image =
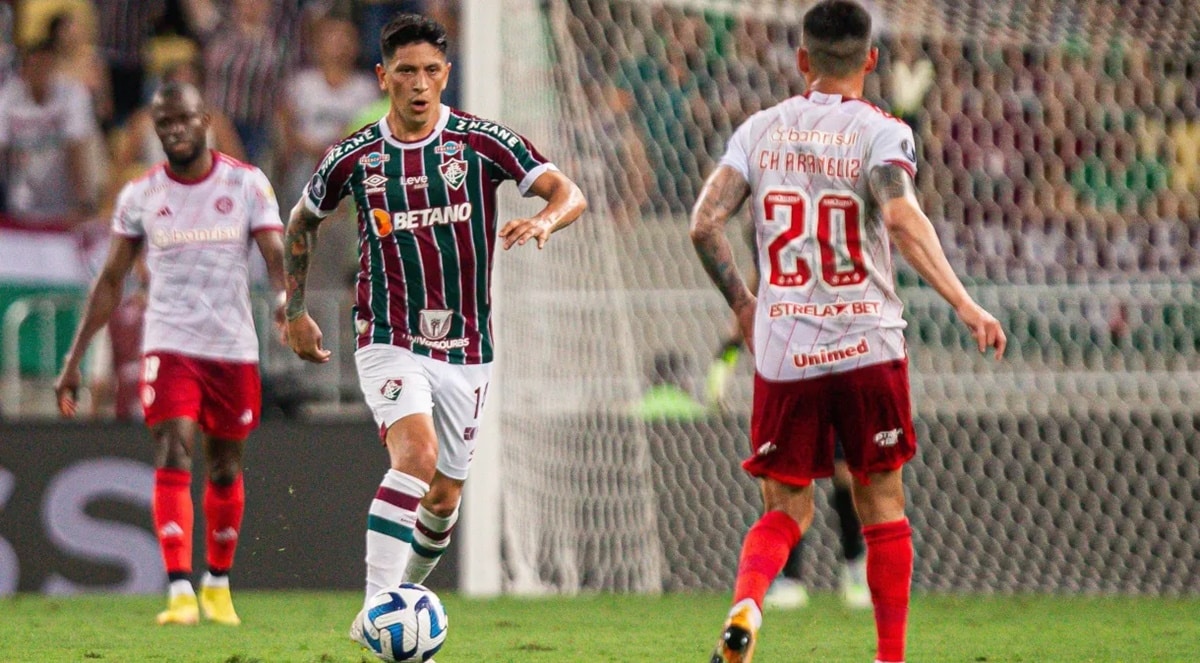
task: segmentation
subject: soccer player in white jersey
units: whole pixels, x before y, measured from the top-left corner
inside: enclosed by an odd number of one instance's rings
[[[242,464],[244,441],[258,424],[261,406],[258,341],[252,318],[249,291],[250,248],[256,245],[265,260],[271,285],[282,295],[284,282],[280,215],[273,191],[261,170],[206,147],[209,119],[199,92],[191,84],[169,83],[156,92],[150,105],[154,126],[168,159],[122,189],[113,212],[111,243],[106,262],[88,297],[80,324],[55,388],[61,413],[74,416],[81,361],[92,338],[108,321],[121,298],[124,281],[138,254],[144,250],[150,281],[143,336],[143,361],[140,397],[154,445],[155,475],[152,514],[169,581],[168,608],[157,616],[158,624],[197,624],[201,612],[211,621],[228,625],[240,624],[230,596],[228,575],[232,566],[244,512]],[[194,511],[190,492],[192,459],[198,430],[201,434],[207,477],[203,500],[207,570],[202,578],[199,602],[191,582]]]
[[[533,242],[541,249],[553,233],[577,219],[587,206],[580,189],[520,135],[502,125],[456,110],[440,102],[450,73],[445,29],[435,21],[416,14],[399,14],[382,29],[377,79],[391,102],[386,114],[330,148],[291,214],[285,237],[288,286],[287,327],[290,346],[304,360],[326,362],[320,329],[305,310],[306,282],[317,226],[346,196],[355,200],[361,252],[354,313],[360,386],[389,454],[390,465],[368,510],[366,541],[366,597],[402,581],[422,582],[447,548],[475,446],[494,356],[490,276],[496,250]],[[533,217],[511,220],[497,230],[496,189],[506,180],[513,180],[523,194],[544,198],[546,206]],[[364,643],[355,618],[350,637]]]
[[[983,352],[992,347],[999,359],[1007,341],[997,320],[974,302],[953,272],[912,190],[917,158],[910,128],[862,99],[865,76],[875,68],[879,54],[871,45],[871,20],[862,6],[849,0],[824,0],[805,12],[797,61],[809,91],[751,116],[731,137],[726,153],[706,183],[692,212],[691,237],[704,267],[736,315],[756,365],[751,432],[752,455],[742,466],[762,483],[765,513],[749,530],[743,544],[731,608],[711,661],[715,663],[750,662],[760,626],[763,596],[813,516],[812,480],[832,475],[834,435],[841,440],[853,479],[852,490],[867,547],[867,580],[874,603],[878,662],[903,662],[913,556],[911,528],[905,515],[902,467],[915,453],[901,303],[895,291],[889,238],[926,281],[955,309]],[[757,294],[751,292],[736,268],[724,231],[728,219],[748,199],[757,234],[760,281]]]

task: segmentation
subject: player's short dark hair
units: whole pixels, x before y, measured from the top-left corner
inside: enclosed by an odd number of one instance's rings
[[[861,68],[871,49],[871,16],[862,5],[852,0],[823,0],[808,10],[803,16],[802,42],[808,53],[811,68],[816,72],[833,76],[843,76],[851,74]]]
[[[159,98],[165,101],[172,99],[186,100],[186,97],[194,95],[201,109],[205,108],[203,97],[196,86],[190,83],[179,81],[168,81],[163,83],[155,90],[154,97]]]
[[[381,55],[384,62],[388,61],[398,48],[411,44],[423,42],[428,43],[436,48],[443,54],[447,53],[448,43],[446,29],[437,21],[423,15],[410,13],[400,13],[391,19],[381,31],[380,38]]]

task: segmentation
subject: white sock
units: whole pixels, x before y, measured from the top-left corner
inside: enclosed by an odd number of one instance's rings
[[[394,470],[389,470],[385,475],[369,509],[366,537],[366,595],[364,601],[368,600],[381,590],[400,583],[410,554],[413,529],[416,519],[416,510],[420,500],[428,490],[428,484],[413,476]]]
[[[457,508],[447,517],[440,517],[427,510],[423,505],[418,507],[416,527],[413,532],[412,553],[408,560],[403,577],[403,582],[423,583],[435,567],[449,544],[451,532],[457,520],[459,512]]]
[[[744,607],[749,608],[749,615],[753,626],[756,630],[761,627],[762,621],[762,612],[752,598],[746,598],[733,605],[728,614],[732,616]]]
[[[195,594],[194,589],[190,581],[185,579],[173,581],[169,583],[169,599],[173,599],[178,596],[194,596]]]
[[[229,575],[215,576],[208,572],[205,572],[201,580],[201,586],[204,587],[225,588],[229,588]]]

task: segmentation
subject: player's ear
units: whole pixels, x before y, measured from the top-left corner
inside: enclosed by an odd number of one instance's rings
[[[375,70],[380,91],[386,91],[386,70],[382,63],[376,63]]]
[[[878,64],[878,56],[879,52],[877,47],[871,47],[868,52],[864,67],[864,73],[869,73],[875,70]]]
[[[797,66],[800,73],[807,75],[810,70],[810,65],[809,54],[806,48],[802,47],[797,50]]]

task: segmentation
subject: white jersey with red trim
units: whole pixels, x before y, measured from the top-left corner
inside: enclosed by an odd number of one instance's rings
[[[889,238],[869,190],[867,173],[880,164],[893,163],[916,175],[915,144],[910,126],[865,101],[811,92],[756,113],[736,130],[720,163],[739,171],[749,184],[760,276],[754,338],[756,369],[765,379],[783,381],[809,379],[905,357],[903,307],[896,294]]]
[[[202,178],[193,182],[178,181],[161,163],[121,190],[112,221],[112,231],[119,236],[143,239],[150,276],[149,302],[145,315],[143,352],[163,350],[196,357],[244,362],[258,362],[259,350],[249,299],[249,260],[255,232],[283,232],[276,196],[265,175],[258,168],[213,151],[213,168]]]

